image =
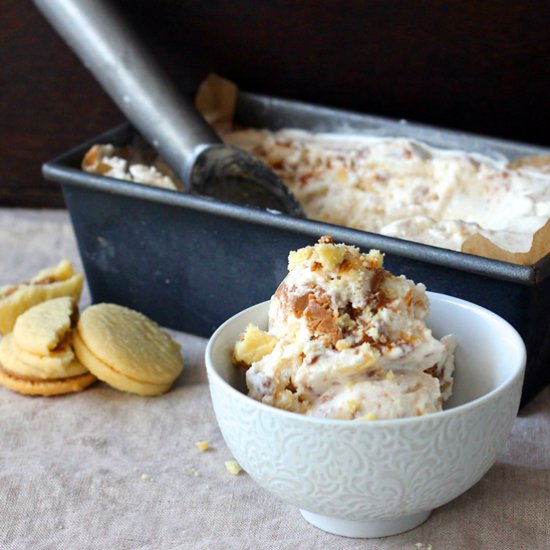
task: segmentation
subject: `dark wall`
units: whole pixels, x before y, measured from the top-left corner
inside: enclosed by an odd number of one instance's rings
[[[183,90],[189,92],[211,70],[232,79],[249,90],[452,127],[524,141],[550,145],[550,1],[513,2],[497,1],[347,1],[237,1],[115,0]],[[18,0],[0,0],[0,205],[62,205],[62,200],[56,187],[41,180],[40,163],[65,149],[118,123],[123,117],[81,65],[41,17],[32,4]]]

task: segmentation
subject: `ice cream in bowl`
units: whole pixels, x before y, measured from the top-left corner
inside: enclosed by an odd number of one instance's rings
[[[299,508],[304,518],[315,526],[335,534],[356,537],[376,537],[396,534],[413,528],[428,518],[432,510],[454,499],[474,485],[492,465],[509,435],[519,406],[525,363],[525,347],[519,335],[506,321],[480,306],[449,296],[427,292],[423,285],[384,270],[382,253],[374,250],[364,253],[354,247],[335,243],[326,235],[315,244],[289,253],[289,272],[268,302],[255,305],[229,319],[213,334],[206,349],[206,363],[213,406],[224,439],[241,467],[266,490]]]

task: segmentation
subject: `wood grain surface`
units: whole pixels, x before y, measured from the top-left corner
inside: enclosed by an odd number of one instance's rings
[[[546,1],[513,2],[417,1],[391,0],[363,1],[236,1],[119,0],[115,2],[145,39],[164,67],[185,93],[190,91],[211,70],[236,81],[243,89],[402,118],[540,144],[550,145],[550,30],[550,3]],[[123,120],[119,111],[29,1],[0,0],[0,205],[23,206],[63,206],[62,196],[56,185],[42,180],[40,173],[41,163]]]

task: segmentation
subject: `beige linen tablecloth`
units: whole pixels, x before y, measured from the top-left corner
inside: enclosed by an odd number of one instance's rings
[[[143,398],[117,391],[99,382],[81,394],[55,398],[28,398],[0,388],[0,550],[9,549],[219,549],[438,549],[550,549],[550,387],[521,412],[511,437],[495,465],[475,487],[451,503],[435,511],[425,524],[405,534],[381,539],[357,540],[329,535],[305,523],[298,511],[267,494],[248,475],[230,476],[223,462],[232,458],[220,434],[210,402],[203,359],[205,339],[174,332],[182,346],[186,369],[172,391],[159,398]],[[0,209],[0,284],[29,278],[42,268],[67,256],[80,269],[81,265],[66,212]],[[209,441],[211,449],[201,454],[194,444],[201,439]],[[80,306],[90,303],[87,290]]]

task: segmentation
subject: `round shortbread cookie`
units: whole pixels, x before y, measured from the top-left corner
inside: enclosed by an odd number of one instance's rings
[[[44,380],[21,378],[14,374],[6,370],[0,365],[0,384],[13,391],[30,396],[51,396],[78,392],[83,390],[98,379],[88,372],[77,376],[48,380]]]
[[[77,304],[82,290],[84,279],[82,273],[74,273],[70,262],[63,260],[58,266],[43,270],[29,282],[3,286],[0,290],[0,334],[7,334],[12,331],[18,317],[32,307],[42,302],[55,298],[66,296],[72,297]]]
[[[74,352],[72,348],[69,344],[61,351],[56,351],[46,355],[36,355],[20,349],[14,340],[13,344],[14,352],[20,360],[32,368],[45,371],[54,370],[61,370],[67,367],[74,359]],[[11,333],[5,337],[12,335],[14,333]]]
[[[16,375],[25,376],[43,379],[54,379],[70,377],[86,373],[87,369],[75,358],[73,350],[69,348],[63,356],[38,356],[19,351],[15,344],[12,332],[0,340],[0,361],[6,369]]]
[[[71,329],[72,318],[75,311],[74,301],[69,297],[61,297],[37,304],[19,316],[16,321],[13,332],[15,343],[19,349],[32,354],[43,356],[55,352],[57,347],[63,344],[67,334]]]
[[[172,383],[159,384],[134,380],[117,371],[111,366],[98,359],[86,346],[79,337],[77,332],[75,334],[73,344],[80,361],[85,364],[90,372],[93,372],[97,378],[117,389],[142,396],[155,396],[163,394],[170,389]]]
[[[115,304],[99,304],[90,307],[83,312],[79,320],[73,343],[76,355],[88,369],[100,379],[118,389],[141,395],[157,395],[165,392],[179,375],[184,367],[178,344],[153,321],[140,313]]]

